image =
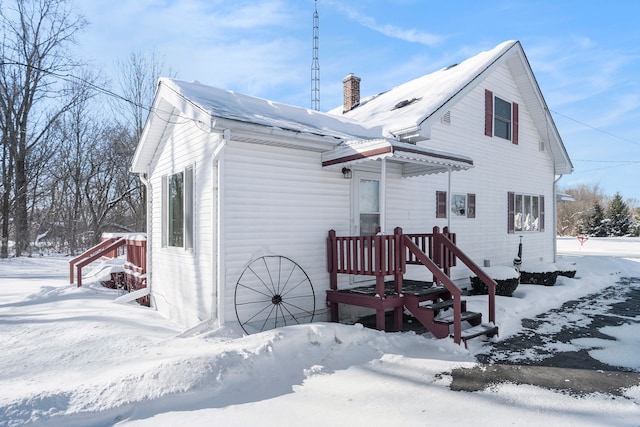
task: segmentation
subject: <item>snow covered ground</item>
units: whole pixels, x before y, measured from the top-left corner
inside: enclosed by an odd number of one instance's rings
[[[451,342],[413,333],[385,333],[361,327],[327,323],[293,326],[244,337],[235,325],[193,336],[182,336],[180,328],[151,310],[132,304],[123,305],[112,302],[120,293],[90,283],[80,289],[68,284],[67,258],[46,257],[0,260],[0,426],[33,425],[60,426],[172,426],[176,425],[269,426],[330,426],[451,425],[462,422],[477,425],[561,425],[640,426],[640,386],[630,387],[621,397],[602,394],[576,395],[523,384],[498,384],[478,392],[450,391],[451,369],[478,365],[473,356],[487,349],[487,343],[479,339],[470,341],[468,350]],[[615,283],[620,277],[640,277],[640,239],[590,239],[581,247],[576,238],[558,239],[559,252],[566,254],[565,262],[575,263],[579,275],[574,279],[560,277],[555,287],[520,285],[512,297],[497,297],[497,319],[502,340],[521,331],[520,320],[560,306],[565,301],[596,292]],[[602,347],[592,352],[592,357],[640,372],[640,319],[635,318],[635,326],[607,327],[607,333],[618,341],[598,340]],[[471,310],[484,310],[486,296],[467,297]]]

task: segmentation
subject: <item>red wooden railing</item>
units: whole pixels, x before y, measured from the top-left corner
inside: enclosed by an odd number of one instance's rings
[[[124,246],[126,243],[126,239],[120,238],[116,240],[112,239],[105,240],[105,242],[110,242],[109,244],[103,247],[99,250],[84,258],[75,264],[77,271],[77,286],[80,287],[82,286],[82,268],[93,262],[99,258],[104,257],[113,258],[114,253],[117,256],[119,248]]]
[[[392,235],[364,236],[336,236],[335,230],[330,230],[327,241],[327,250],[328,270],[330,274],[330,288],[337,291],[337,274],[347,274],[376,276],[376,293],[384,299],[384,277],[393,275],[395,280],[395,293],[402,295],[402,280],[407,264],[423,265],[432,273],[434,282],[442,284],[451,294],[454,301],[454,342],[461,343],[461,290],[450,278],[450,268],[457,265],[458,258],[487,285],[489,302],[489,322],[495,322],[495,294],[496,282],[479,267],[456,245],[456,235],[445,228],[441,233],[439,227],[434,227],[431,234],[403,234],[402,229],[398,226]]]
[[[146,272],[146,240],[136,239],[128,239],[126,245],[126,261],[124,265],[125,273],[125,281],[128,292],[132,292],[147,287]],[[145,306],[150,306],[150,300],[148,295],[144,296],[144,297],[137,299],[138,303]]]
[[[102,252],[106,247],[110,245],[118,239],[113,237],[111,238],[107,238],[103,240],[99,243],[84,252],[80,255],[74,258],[69,261],[70,272],[69,273],[70,279],[70,283],[73,284],[75,280],[74,279],[74,269],[77,263],[84,259],[93,255],[99,252],[102,257]],[[117,257],[117,249],[108,251],[111,259]]]
[[[76,278],[78,287],[82,286],[82,269],[86,266],[100,258],[116,258],[121,255],[126,255],[126,260],[124,263],[124,278],[127,289],[131,292],[143,288],[147,287],[146,274],[146,239],[138,235],[129,235],[126,234],[115,237],[104,237],[103,241],[76,257],[69,261],[70,267],[70,283],[74,283],[74,271],[77,271]],[[149,301],[148,296],[138,300],[138,302],[144,305],[149,305]]]
[[[462,251],[455,245],[455,241],[453,241],[445,234],[440,234],[439,239],[444,246],[456,257],[462,262],[483,282],[487,285],[488,291],[488,306],[489,322],[495,323],[495,295],[497,284],[495,280],[493,279],[476,264]]]
[[[401,228],[397,227],[394,231],[395,234],[403,236],[413,242],[419,250],[425,254],[440,268],[448,275],[450,274],[450,269],[457,265],[455,254],[439,240],[433,236],[447,236],[455,245],[456,239],[456,233],[450,233],[446,227],[441,234],[438,227],[434,227],[434,233],[424,234],[403,234]],[[405,260],[406,264],[418,265],[422,264],[415,254],[410,251],[405,251]]]
[[[434,282],[443,285],[451,295],[454,302],[453,308],[454,310],[454,342],[459,344],[461,341],[462,321],[461,316],[462,312],[461,307],[461,301],[462,291],[453,282],[447,274],[431,259],[408,237],[403,237],[403,244],[416,258],[424,266],[434,275]],[[438,238],[434,233],[435,241]]]
[[[403,274],[405,270],[401,260],[401,254],[398,243],[398,235],[354,236],[338,237],[334,230],[330,230],[328,240],[328,252],[329,272],[331,272],[330,285],[331,289],[337,290],[337,273],[359,275],[376,276],[376,292],[383,297],[384,293],[384,276]]]

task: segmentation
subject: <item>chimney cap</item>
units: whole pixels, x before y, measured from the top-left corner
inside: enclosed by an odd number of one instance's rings
[[[362,79],[359,77],[355,76],[355,74],[353,73],[349,73],[348,75],[343,78],[343,82],[350,81],[348,80],[354,79],[359,81]]]

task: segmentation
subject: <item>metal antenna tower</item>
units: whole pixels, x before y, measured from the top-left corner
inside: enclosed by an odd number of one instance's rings
[[[320,70],[318,52],[319,54],[319,17],[317,7],[317,0],[315,0],[315,8],[313,16],[313,55],[311,75],[311,108],[316,111],[320,111]]]

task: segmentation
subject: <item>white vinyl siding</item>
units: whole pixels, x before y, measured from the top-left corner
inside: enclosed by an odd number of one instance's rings
[[[451,193],[473,193],[476,197],[476,218],[472,221],[466,221],[459,217],[450,218],[452,231],[457,232],[458,244],[480,265],[484,259],[491,259],[491,265],[510,265],[517,250],[520,234],[507,234],[506,198],[508,191],[543,196],[546,201],[552,201],[554,180],[553,163],[548,151],[539,151],[540,141],[544,136],[538,134],[507,66],[503,64],[450,110],[455,119],[450,125],[434,124],[431,129],[431,139],[424,144],[437,149],[453,151],[472,157],[475,168],[462,172],[451,173]],[[502,143],[498,140],[486,138],[483,132],[485,125],[484,107],[485,97],[485,88],[491,88],[503,98],[519,104],[519,145]],[[527,233],[523,239],[525,258],[552,262],[554,236],[550,226],[545,232]],[[431,176],[425,181],[425,185],[430,185],[433,191],[448,187],[445,174]],[[437,220],[436,225],[442,227],[447,225],[447,220]],[[464,276],[457,266],[452,273]],[[551,208],[547,207],[546,216],[552,215]],[[427,200],[436,200],[432,194]],[[430,211],[435,212],[435,207],[429,207]],[[450,141],[459,141],[454,146]]]
[[[157,156],[151,166],[150,195],[152,215],[148,238],[151,259],[150,280],[152,291],[152,306],[163,314],[188,327],[215,316],[215,301],[216,295],[214,269],[212,263],[214,252],[213,210],[214,206],[213,173],[214,169],[211,164],[211,152],[213,148],[210,135],[198,127],[193,121],[182,119],[176,125],[164,144],[159,147]],[[172,247],[165,241],[167,226],[167,210],[164,202],[168,189],[168,177],[177,173],[184,173],[185,198],[190,198],[191,202],[185,204],[184,212],[185,220],[185,232],[184,247]],[[189,224],[193,224],[191,231]]]
[[[329,282],[326,257],[326,240],[329,229],[335,229],[340,236],[349,233],[350,203],[350,180],[344,178],[342,172],[322,170],[320,153],[286,148],[243,143],[234,141],[225,150],[225,190],[223,203],[226,268],[226,285],[225,296],[226,318],[228,322],[236,321],[233,298],[236,284],[244,269],[252,260],[265,255],[284,255],[299,264],[309,277],[315,289],[317,311],[324,311],[326,294]]]

